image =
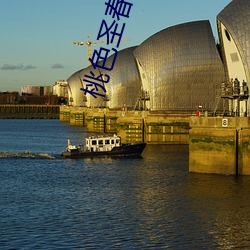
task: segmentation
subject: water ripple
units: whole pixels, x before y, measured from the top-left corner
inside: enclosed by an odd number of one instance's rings
[[[32,249],[219,249],[250,248],[250,201],[249,194],[250,178],[246,177],[235,178],[228,176],[205,175],[193,174],[188,173],[188,146],[147,146],[142,159],[90,159],[68,160],[55,156],[63,150],[66,138],[82,138],[84,129],[71,127],[56,121],[0,121],[1,131],[0,158],[0,250],[15,249],[21,250]],[[30,151],[44,152],[48,155],[25,152],[26,148]],[[4,152],[7,147],[11,152]],[[50,156],[56,157],[50,161]]]
[[[0,158],[24,158],[41,159],[55,159],[55,157],[49,154],[45,153],[33,153],[28,151],[24,151],[22,152],[0,152]]]

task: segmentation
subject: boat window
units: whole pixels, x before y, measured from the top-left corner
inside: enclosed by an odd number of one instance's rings
[[[110,140],[105,140],[105,144],[110,144]]]
[[[111,140],[111,144],[114,144],[114,140]]]
[[[103,140],[98,140],[98,144],[101,145],[103,145]]]
[[[92,145],[96,145],[97,143],[97,141],[96,140],[92,140]]]
[[[119,142],[119,140],[117,138],[116,141],[117,145]]]

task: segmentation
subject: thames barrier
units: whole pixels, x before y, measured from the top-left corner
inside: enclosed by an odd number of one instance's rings
[[[215,41],[210,22],[206,20],[194,21],[168,27],[154,34],[137,46],[124,49],[110,56],[103,59],[103,64],[90,65],[73,73],[67,80],[68,93],[67,100],[68,105],[55,106],[45,105],[32,106],[26,105],[5,105],[0,107],[0,118],[58,118],[64,122],[68,122],[73,126],[85,126],[88,133],[95,133],[118,134],[124,143],[144,141],[148,144],[166,144],[189,145],[189,172],[244,175],[250,175],[249,153],[250,109],[249,95],[250,69],[250,24],[250,6],[247,0],[232,0],[217,16],[218,42]]]
[[[105,133],[109,134],[116,133],[121,137],[124,143],[143,141],[149,144],[166,144],[189,145],[189,171],[191,172],[233,175],[250,175],[250,117],[215,117],[195,116],[195,113],[191,114],[165,114],[146,111],[137,111],[115,110],[92,108],[61,106],[60,111],[60,121],[64,122],[68,122],[73,126],[85,126],[88,133]]]
[[[117,110],[113,110],[97,108],[88,108],[78,107],[60,106],[60,121],[68,122],[73,126],[86,126],[87,132],[92,133],[94,132],[99,133],[117,133],[122,139],[124,143],[144,141],[150,144],[188,144],[189,140],[189,115],[185,114],[181,115],[175,114],[170,115],[166,114],[155,113],[148,111],[137,111]]]
[[[249,152],[248,137],[250,112],[249,91],[248,87],[250,82],[250,6],[248,0],[233,0],[218,13],[216,19],[218,38],[216,42],[209,20],[201,20],[178,24],[164,29],[153,34],[140,44],[117,52],[117,54],[106,57],[101,62],[90,65],[75,72],[67,79],[69,90],[69,107],[63,107],[60,111],[60,119],[69,121],[71,125],[83,125],[91,132],[117,133],[121,136],[124,142],[130,142],[143,140],[149,144],[189,144],[190,161],[189,168],[190,172],[245,175],[249,175]]]

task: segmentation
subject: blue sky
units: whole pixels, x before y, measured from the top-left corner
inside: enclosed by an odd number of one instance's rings
[[[72,41],[86,41],[89,34],[92,40],[96,40],[97,36],[99,30],[103,19],[108,23],[112,21],[111,17],[105,16],[106,4],[107,0],[0,0],[0,91],[20,91],[22,85],[53,85],[55,81],[62,79],[66,80],[76,71],[87,66],[87,46],[76,46],[72,45]],[[133,4],[129,18],[122,18],[120,22],[126,23],[123,38],[127,38],[131,41],[120,43],[119,50],[136,45],[138,45],[152,35],[161,30],[174,25],[186,22],[201,20],[210,20],[215,38],[217,37],[216,18],[217,14],[232,1],[229,0],[126,0]],[[104,43],[100,45],[92,46],[92,53],[95,49],[99,50],[100,46],[107,48]]]

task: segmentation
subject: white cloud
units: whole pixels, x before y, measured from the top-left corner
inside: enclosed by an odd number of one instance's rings
[[[54,69],[63,69],[64,67],[62,64],[58,63],[54,64],[53,64],[51,68]]]
[[[28,64],[30,65],[19,64],[19,65],[8,64],[4,64],[0,69],[3,70],[26,70],[35,69],[36,67],[32,65]]]

